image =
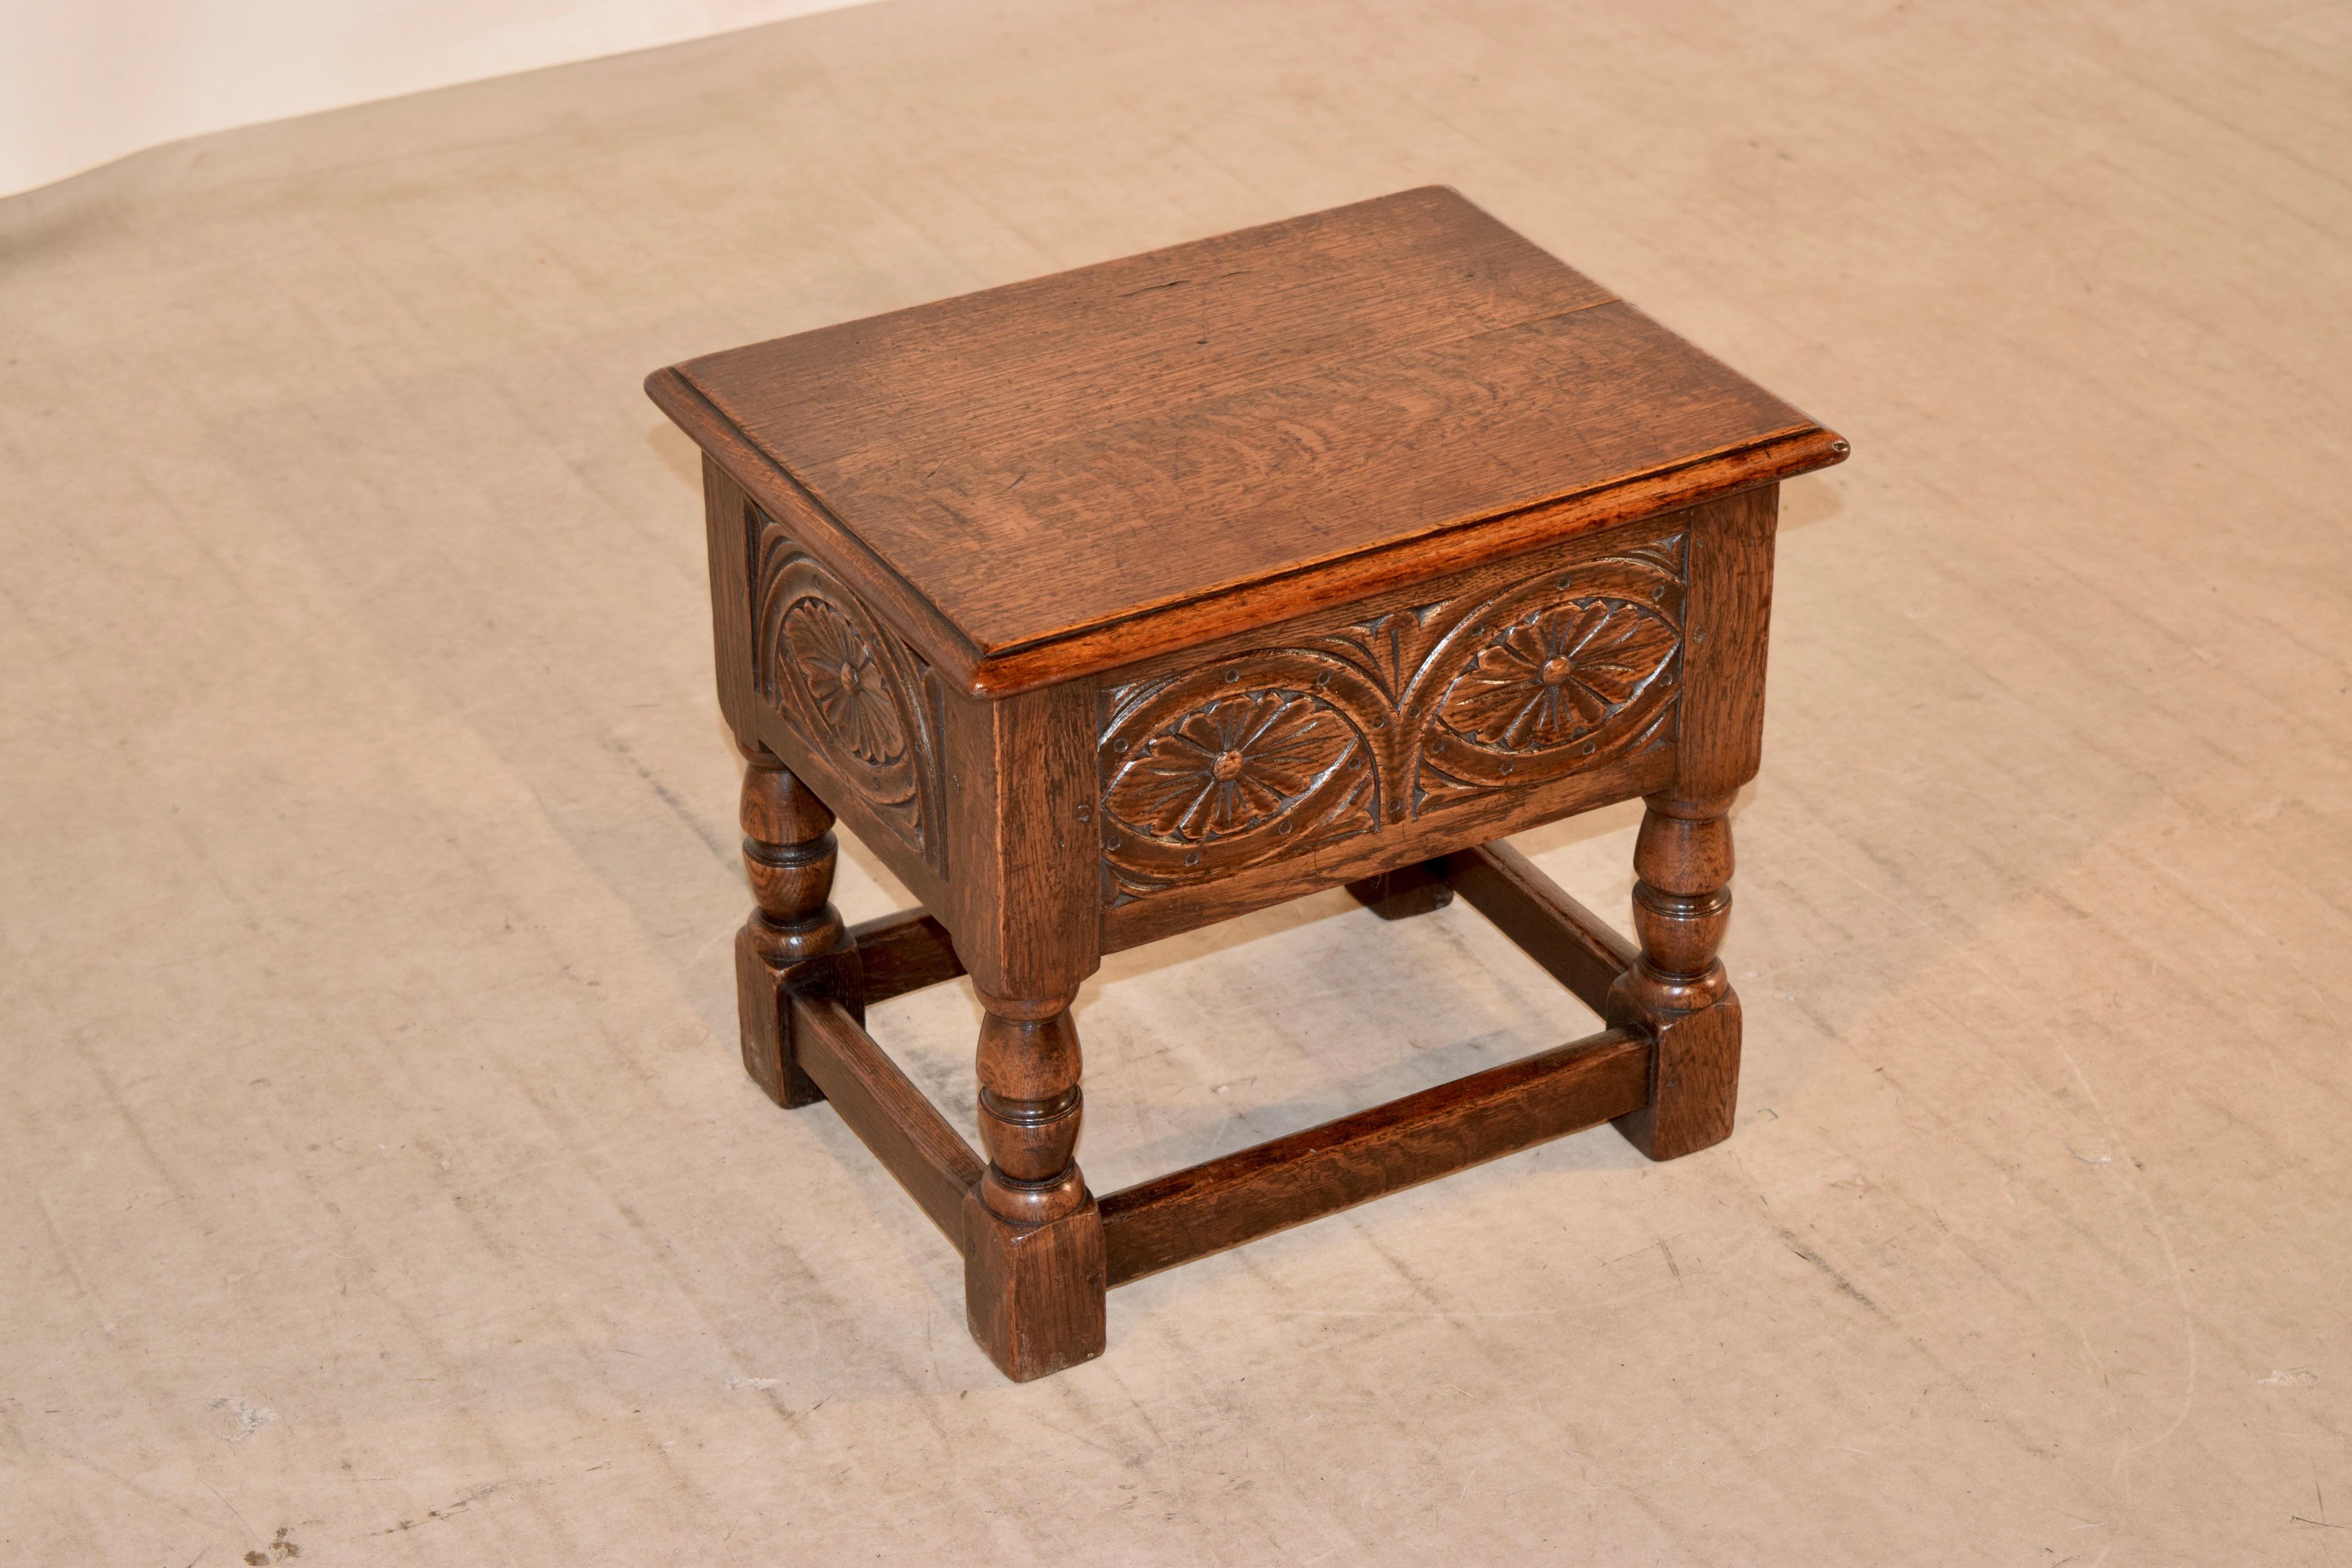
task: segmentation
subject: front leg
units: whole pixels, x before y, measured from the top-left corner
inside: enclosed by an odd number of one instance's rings
[[[1611,987],[1605,1018],[1612,1027],[1638,1026],[1656,1038],[1651,1105],[1615,1121],[1619,1130],[1651,1159],[1665,1161],[1708,1146],[1728,1136],[1736,1107],[1741,1031],[1741,1008],[1717,952],[1728,921],[1733,854],[1727,813],[1731,798],[1685,799],[1649,796],[1635,848],[1634,923],[1641,945],[1641,958]]]
[[[1082,1117],[1080,1051],[1066,996],[1032,1001],[982,994],[983,1017],[977,1055],[980,1129],[990,1163],[966,1203],[968,1321],[973,1336],[1004,1373],[1017,1383],[1041,1377],[1098,1355],[1105,1347],[1106,1262],[1100,1217],[1074,1157]]]

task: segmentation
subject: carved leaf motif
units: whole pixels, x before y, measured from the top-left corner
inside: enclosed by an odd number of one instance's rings
[[[1193,710],[1153,736],[1110,785],[1106,803],[1113,816],[1149,834],[1193,841],[1240,832],[1279,813],[1345,760],[1355,744],[1349,727],[1328,708],[1302,693],[1269,690],[1217,700]]]
[[[1448,692],[1438,712],[1441,722],[1467,738],[1507,750],[1531,750],[1557,745],[1586,733],[1634,696],[1664,668],[1677,646],[1674,629],[1659,617],[1631,605],[1604,600],[1560,605],[1514,622],[1502,637],[1483,649]]]
[[[868,763],[884,763],[899,756],[906,748],[905,732],[883,676],[864,639],[840,613],[821,600],[808,597],[794,605],[786,616],[782,636],[803,685],[826,725],[856,754]]]
[[[1539,792],[1580,773],[1617,768],[1650,776],[1675,733],[1686,536],[1669,528],[1514,579],[1479,573],[1449,595],[1346,619],[1346,612],[1305,622],[1289,641],[1141,675],[1102,694],[1104,888],[1113,907],[1396,826],[1504,791]]]

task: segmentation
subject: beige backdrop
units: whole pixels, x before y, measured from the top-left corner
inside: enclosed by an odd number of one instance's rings
[[[146,147],[205,132],[719,33],[852,3],[856,0],[0,0],[0,195],[37,187]]]
[[[732,37],[174,146],[0,209],[0,1561],[31,1563],[2327,1563],[2352,1556],[2352,1206],[2346,433],[2352,426],[2352,25],[2342,6],[1399,4],[892,0]],[[1003,1384],[964,1336],[956,1261],[826,1109],[775,1110],[735,1063],[728,940],[746,904],[734,844],[735,762],[714,713],[694,456],[638,394],[644,372],[686,355],[1425,182],[1444,180],[1853,438],[1854,460],[1788,492],[1765,771],[1744,799],[1731,963],[1750,1026],[1739,1131],[1719,1150],[1652,1168],[1604,1129],[1118,1291],[1105,1359],[1028,1387]],[[1386,928],[1335,893],[1114,961],[1085,993],[1091,1176],[1104,1189],[1581,1032],[1590,1022],[1465,910]],[[875,1030],[968,1123],[973,1004],[959,986],[877,1009]],[[1622,810],[1522,841],[1572,889],[1622,910],[1633,818]],[[838,898],[859,919],[898,900],[854,843]]]

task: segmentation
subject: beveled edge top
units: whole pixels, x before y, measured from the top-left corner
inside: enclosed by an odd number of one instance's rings
[[[897,628],[941,676],[971,696],[1002,698],[1211,641],[1253,625],[1265,625],[1660,512],[1675,510],[1842,462],[1850,451],[1843,438],[1810,419],[1769,435],[1562,493],[1444,521],[1428,529],[1296,563],[1286,570],[1014,644],[984,649],[890,565],[782,463],[755,444],[677,365],[652,373],[644,384],[648,396],[748,493]]]
[[[782,468],[752,447],[675,372],[665,368],[647,378],[646,391],[770,516],[800,531],[797,536],[896,627],[953,686],[976,698],[1008,696],[1214,640],[1245,625],[1273,623],[1370,595],[1400,582],[1432,577],[1656,513],[1675,510],[1837,464],[1850,454],[1847,441],[1820,426],[1507,513],[1482,517],[1154,611],[984,656],[940,611],[877,558]]]

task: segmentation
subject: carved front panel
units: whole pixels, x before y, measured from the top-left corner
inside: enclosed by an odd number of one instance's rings
[[[1500,584],[1488,584],[1108,689],[1099,747],[1106,898],[1115,904],[1431,816],[1496,791],[1530,788],[1671,740],[1679,685],[1686,541],[1675,530]]]
[[[862,601],[793,542],[776,521],[752,510],[751,564],[755,689],[879,818],[942,876],[946,875],[942,776],[940,762],[940,690],[937,677],[921,657],[882,626]]]

